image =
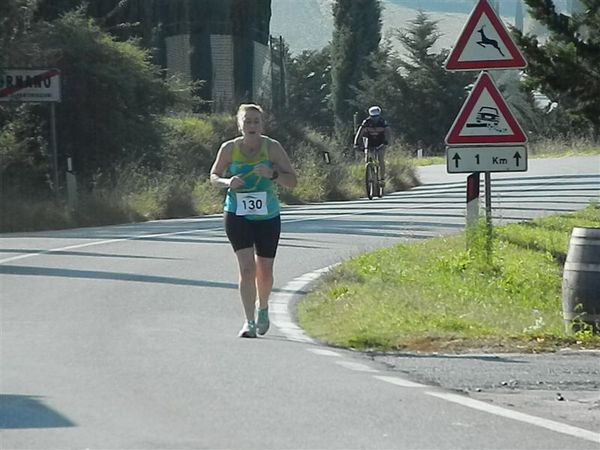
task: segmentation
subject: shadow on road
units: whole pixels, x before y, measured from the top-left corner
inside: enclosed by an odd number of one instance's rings
[[[203,280],[196,280],[161,276],[145,275],[133,273],[126,273],[99,271],[67,269],[60,269],[44,267],[26,266],[0,265],[0,274],[27,276],[57,277],[123,281],[167,284],[189,286],[222,288],[229,289],[238,289],[237,284]]]
[[[25,429],[48,428],[59,428],[76,426],[76,424],[46,405],[37,397],[22,395],[6,395],[0,394],[0,429]]]

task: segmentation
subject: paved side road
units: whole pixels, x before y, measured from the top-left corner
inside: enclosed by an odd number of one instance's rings
[[[597,432],[600,431],[600,351],[579,351],[566,350],[555,353],[535,354],[416,354],[412,353],[392,354],[365,354],[364,357],[402,373],[405,377],[415,381],[465,393],[475,399]]]

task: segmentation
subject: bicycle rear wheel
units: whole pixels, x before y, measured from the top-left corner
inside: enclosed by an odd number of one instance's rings
[[[367,163],[365,170],[365,185],[367,196],[371,200],[372,200],[375,192],[376,186],[377,181],[375,171],[371,163]]]

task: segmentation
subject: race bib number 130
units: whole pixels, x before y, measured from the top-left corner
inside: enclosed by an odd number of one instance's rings
[[[236,215],[240,216],[251,215],[267,215],[268,213],[266,203],[266,192],[254,192],[250,193],[237,193],[237,206]]]

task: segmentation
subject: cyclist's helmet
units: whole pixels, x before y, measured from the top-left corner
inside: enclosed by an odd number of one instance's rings
[[[370,116],[375,117],[379,116],[381,113],[381,108],[378,106],[373,106],[368,109],[368,111]]]

